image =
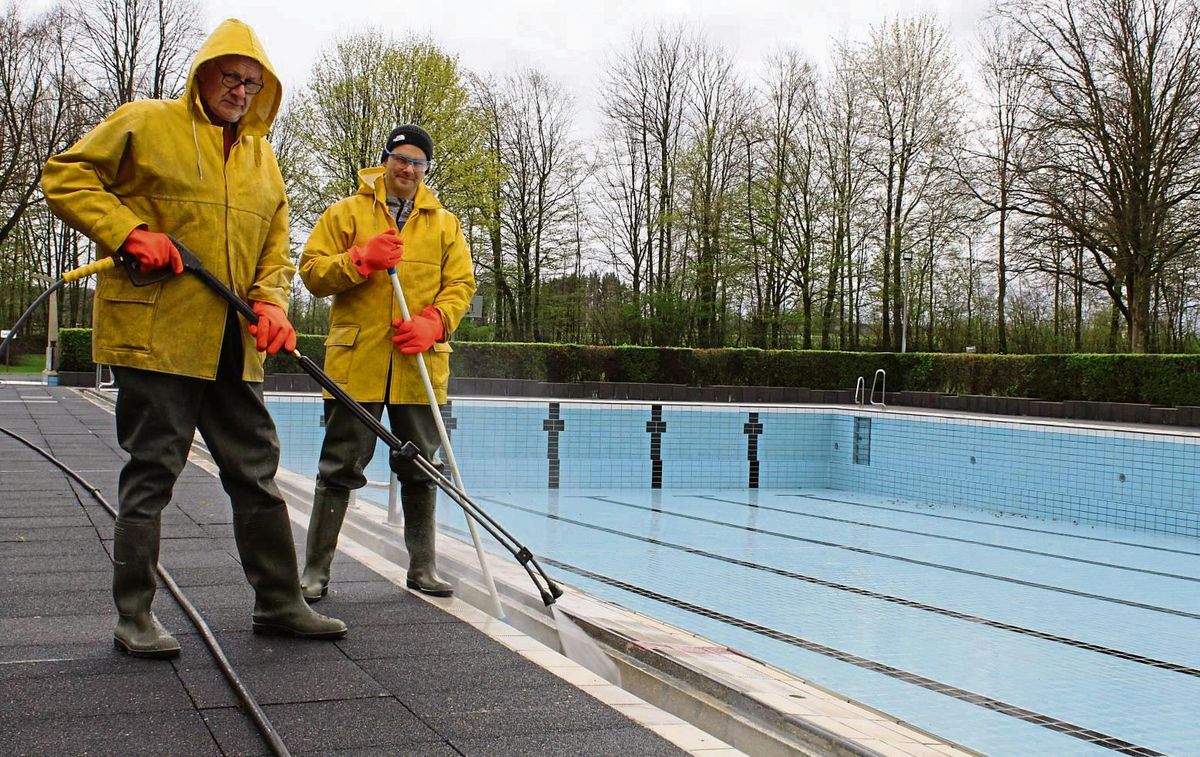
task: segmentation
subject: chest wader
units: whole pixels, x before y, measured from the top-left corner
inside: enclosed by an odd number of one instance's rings
[[[217,372],[212,380],[120,367],[116,368],[119,390],[116,412],[118,440],[131,457],[122,469],[120,483],[120,512],[115,530],[113,591],[119,619],[113,636],[118,647],[135,656],[168,657],[179,653],[179,645],[162,628],[149,609],[155,592],[155,567],[158,561],[161,511],[169,503],[176,479],[184,468],[194,434],[198,429],[220,471],[220,479],[232,506],[235,538],[243,570],[256,595],[252,619],[254,632],[279,633],[308,638],[340,638],[348,632],[343,622],[313,612],[301,598],[290,522],[285,503],[274,483],[279,451],[275,427],[262,401],[261,386],[242,380],[242,344],[238,316],[231,310],[227,315]]]

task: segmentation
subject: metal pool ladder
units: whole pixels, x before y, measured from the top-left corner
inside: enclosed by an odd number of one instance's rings
[[[873,379],[869,401],[872,406],[886,407],[886,371],[881,368],[876,370]],[[874,398],[877,382],[880,387],[880,401],[876,402]]]

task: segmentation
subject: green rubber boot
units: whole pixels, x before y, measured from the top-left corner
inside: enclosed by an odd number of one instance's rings
[[[422,487],[415,492],[402,492],[401,499],[404,516],[404,528],[405,542],[409,557],[406,585],[428,595],[442,597],[453,595],[453,586],[439,577],[436,571],[435,539],[436,535],[435,510],[436,502],[436,489]]]
[[[178,641],[164,629],[150,609],[156,590],[156,569],[159,553],[160,523],[157,519],[149,523],[126,522],[118,518],[115,526],[113,550],[114,569],[113,578],[113,595],[119,618],[114,631],[114,645],[130,656],[152,658],[171,658],[179,655],[181,649]]]
[[[310,603],[315,603],[327,594],[330,577],[330,567],[335,554],[340,530],[347,510],[350,494],[349,490],[338,488],[326,488],[318,483],[314,496],[307,537],[305,566],[300,582],[303,598]]]
[[[347,627],[342,621],[314,612],[303,599],[298,581],[296,558],[289,519],[285,507],[276,507],[248,516],[234,514],[234,533],[244,572],[256,595],[253,617],[253,632],[317,639],[337,639],[347,635]]]

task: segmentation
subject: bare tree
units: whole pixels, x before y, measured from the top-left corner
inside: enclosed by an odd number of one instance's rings
[[[882,268],[882,320],[884,340],[903,350],[904,324],[902,289],[902,263],[912,255],[906,229],[908,218],[921,201],[923,188],[939,165],[939,153],[954,130],[954,123],[962,112],[961,101],[962,90],[947,30],[928,15],[913,19],[895,20],[872,29],[868,44],[863,51],[863,82],[875,109],[877,152],[873,160],[883,183],[884,234]]]
[[[987,215],[995,218],[997,306],[996,310],[997,350],[1002,353],[1008,352],[1006,316],[1009,244],[1013,216],[1019,208],[1016,204],[1021,193],[1018,187],[1026,161],[1026,149],[1032,133],[1029,127],[1036,93],[1032,73],[1032,61],[1027,38],[1010,27],[996,25],[989,28],[981,39],[979,69],[984,99],[982,103],[986,118],[978,130],[974,146],[964,150],[956,168],[959,176]]]
[[[587,174],[580,146],[569,134],[575,104],[561,87],[537,71],[528,70],[507,80],[507,92],[514,121],[508,125],[509,136],[500,157],[507,175],[502,187],[502,222],[510,242],[517,270],[516,304],[519,316],[517,338],[530,337],[540,339],[542,287],[545,277],[573,259],[576,203],[580,186]]]
[[[508,103],[502,99],[500,86],[493,79],[474,76],[469,79],[473,102],[483,128],[483,147],[487,162],[485,174],[485,191],[481,192],[476,210],[467,231],[473,234],[478,227],[485,236],[487,255],[477,255],[476,262],[484,270],[483,284],[489,283],[494,298],[495,330],[496,339],[509,340],[518,322],[517,301],[511,280],[512,272],[504,252],[503,224],[501,214],[504,207],[503,183],[507,173],[501,158],[508,124],[511,115]]]
[[[1031,193],[1039,212],[1090,254],[1103,276],[1102,283],[1127,326],[1129,348],[1136,352],[1146,351],[1154,285],[1177,259],[1193,254],[1200,236],[1200,11],[1195,2],[1172,0],[1014,0],[1000,5],[1001,15],[1027,37],[1037,57],[1032,74],[1046,101],[1035,112],[1034,132],[1039,149],[1030,164]]]
[[[647,290],[647,278],[652,269],[651,248],[647,243],[649,182],[641,152],[643,135],[639,132],[632,132],[627,125],[611,122],[606,127],[597,161],[592,203],[593,234],[607,254],[608,263],[622,280],[629,282],[631,301],[628,340],[636,344],[641,343],[644,337],[642,326],[643,298]]]
[[[836,301],[839,345],[858,348],[863,278],[857,273],[864,268],[863,252],[870,222],[866,220],[866,198],[869,188],[867,122],[868,113],[855,54],[845,43],[835,47],[833,70],[819,101],[817,120],[821,130],[825,183],[830,192],[829,257],[821,340],[822,350],[831,348],[831,331]]]
[[[174,98],[184,90],[190,62],[201,37],[199,6],[191,0],[72,0],[70,13],[78,41],[74,56],[97,121],[122,104],[140,98]]]
[[[676,224],[678,216],[677,182],[684,134],[684,111],[689,94],[691,62],[685,33],[682,27],[658,28],[652,39],[640,34],[632,40],[629,48],[618,56],[604,76],[604,88],[610,100],[605,114],[637,148],[633,153],[641,163],[642,206],[646,207],[644,237],[646,249],[647,315],[654,344],[675,344],[682,337],[684,325],[679,310],[682,291],[676,277]]]
[[[79,244],[73,233],[54,219],[43,207],[39,184],[43,165],[49,156],[67,147],[89,124],[82,115],[82,101],[69,69],[70,37],[61,9],[31,21],[24,20],[15,7],[10,7],[0,19],[0,278],[7,282],[0,295],[0,309],[10,321],[28,305],[28,297],[45,286],[32,281],[31,274],[37,272],[54,278],[79,264],[91,249]],[[74,282],[65,288],[61,295],[64,325],[78,325],[86,314],[82,305],[87,282]]]
[[[562,87],[534,69],[509,76],[498,88],[477,95],[491,129],[495,159],[493,220],[489,221],[493,242],[493,257],[485,266],[508,304],[506,327],[513,339],[541,339],[543,286],[550,275],[579,274],[580,246],[578,207],[580,186],[588,174],[580,143],[569,134],[575,105]]]
[[[43,164],[49,156],[62,149],[76,136],[81,126],[71,110],[80,102],[72,90],[72,83],[66,72],[67,49],[62,36],[61,16],[52,15],[33,23],[24,23],[15,6],[11,6],[0,20],[0,246],[4,243],[25,212],[41,199],[38,188]]]
[[[729,259],[727,217],[730,188],[742,166],[735,149],[738,134],[744,131],[748,116],[744,89],[733,70],[732,61],[725,50],[698,38],[695,48],[695,62],[687,114],[694,141],[689,157],[687,174],[688,220],[694,263],[694,316],[697,344],[703,347],[721,346],[724,342],[725,286],[725,263]]]
[[[790,50],[768,55],[766,76],[761,84],[753,141],[748,140],[744,166],[748,173],[746,184],[747,206],[743,219],[749,275],[752,281],[752,344],[768,348],[783,348],[783,313],[792,295],[793,282],[803,291],[804,347],[811,347],[813,248],[813,188],[815,167],[813,159],[814,107],[816,74],[812,66],[798,51]]]

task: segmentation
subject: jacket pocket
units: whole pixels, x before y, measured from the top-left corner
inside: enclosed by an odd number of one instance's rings
[[[150,352],[157,301],[162,285],[156,284],[143,287],[136,287],[121,275],[103,277],[98,284],[95,339],[99,348],[120,351]]]
[[[331,379],[340,384],[344,384],[348,382],[351,371],[355,343],[360,329],[359,325],[342,325],[331,327],[324,343],[326,348],[324,365],[325,371]]]
[[[449,360],[452,349],[448,342],[435,342],[432,349],[425,357],[427,364],[427,368],[433,388],[438,396],[439,401],[443,401],[448,389],[449,373]]]

